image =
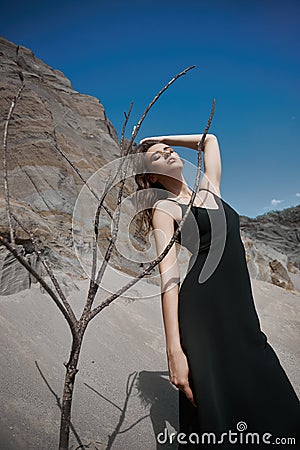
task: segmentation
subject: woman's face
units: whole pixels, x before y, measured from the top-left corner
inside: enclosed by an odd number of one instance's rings
[[[173,149],[173,148],[167,145],[162,143],[158,143],[151,146],[145,154],[147,160],[147,164],[149,172],[153,173],[157,173],[159,175],[167,175],[175,172],[181,171],[183,166],[183,162],[177,153]]]

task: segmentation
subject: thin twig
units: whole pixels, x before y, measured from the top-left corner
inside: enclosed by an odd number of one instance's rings
[[[75,331],[76,318],[55,277],[49,267],[45,265],[45,261],[42,261],[54,284],[63,302],[64,306],[61,303],[52,290],[42,278],[31,266],[23,256],[19,254],[17,250],[14,236],[14,232],[12,224],[12,217],[30,236],[35,250],[35,243],[33,235],[25,229],[11,211],[10,204],[10,197],[8,181],[7,154],[7,147],[8,131],[12,115],[17,102],[25,86],[23,75],[20,73],[20,77],[22,84],[12,101],[7,118],[5,122],[3,142],[3,161],[4,183],[6,206],[7,215],[10,229],[10,244],[5,238],[0,236],[1,241],[6,247],[27,270],[31,273],[50,295],[53,299],[70,325],[71,331]],[[42,257],[41,252],[39,252],[38,256]]]
[[[135,138],[136,137],[143,122],[145,118],[149,111],[163,93],[180,77],[184,75],[189,71],[196,67],[194,65],[187,68],[178,74],[169,81],[158,93],[149,104],[142,115],[134,129],[134,130],[127,149],[126,154],[130,153],[131,148]]]
[[[104,259],[97,275],[97,277],[95,281],[96,289],[98,289],[99,284],[100,284],[106,268],[111,256],[113,250],[115,246],[115,242],[118,234],[118,229],[120,214],[120,210],[119,206],[121,202],[123,194],[123,190],[125,182],[125,177],[121,177],[121,185],[118,194],[117,200],[116,211],[115,215],[113,219],[113,225],[112,236],[108,247],[105,254]],[[118,169],[122,171],[122,168]]]
[[[12,225],[12,218],[14,218],[25,231],[27,231],[13,215],[10,206],[10,196],[8,183],[7,156],[7,146],[8,130],[13,111],[24,87],[24,79],[22,73],[20,76],[22,83],[22,85],[12,102],[5,125],[3,140],[3,160],[4,182],[5,195],[7,215],[9,224],[10,236],[10,242],[2,236],[0,236],[0,241],[10,252],[40,284],[50,296],[66,320],[70,328],[73,338],[73,342],[77,342],[81,331],[80,326],[69,303],[63,293],[53,273],[44,260],[36,244],[33,234],[28,232],[31,237],[31,241],[35,251],[41,259],[61,299],[61,301],[59,298],[44,279],[36,272],[26,258],[21,255],[16,247],[14,232]]]
[[[8,175],[7,160],[7,148],[8,130],[10,123],[11,117],[17,102],[24,88],[24,81],[21,77],[22,81],[22,84],[17,93],[13,98],[10,107],[5,124],[4,130],[3,145],[3,169],[4,187],[5,193],[6,209],[9,226],[10,232],[10,237],[11,243],[13,248],[15,248],[15,243],[14,232],[12,224],[11,216],[10,197],[8,182],[8,178],[7,173]]]
[[[95,286],[94,286],[96,270],[97,250],[97,241],[98,237],[99,223],[101,207],[105,207],[104,202],[106,196],[113,184],[118,174],[121,169],[123,162],[121,158],[121,164],[115,172],[115,176],[111,178],[110,176],[106,181],[101,200],[99,201],[95,216],[94,223],[94,237],[92,251],[92,261],[91,280],[88,298],[92,299]],[[124,144],[125,134],[126,128],[132,111],[133,103],[131,101],[129,108],[128,113],[124,112],[125,120],[122,129],[120,144],[120,155],[122,159],[124,151]],[[89,309],[89,304],[92,300],[88,300],[88,304],[86,305],[86,309]],[[113,217],[111,213],[111,218]]]
[[[124,146],[125,133],[128,122],[129,119],[132,111],[133,103],[132,101],[130,104],[130,105],[127,115],[124,111],[125,119],[122,129],[120,144],[120,151],[121,157],[123,156]]]
[[[92,263],[91,278],[91,282],[90,287],[91,287],[95,280],[95,276],[97,267],[96,268],[97,260],[97,245],[99,230],[99,226],[100,214],[101,208],[105,199],[105,195],[102,195],[101,199],[97,207],[96,216],[94,222],[94,231],[92,247]],[[105,183],[104,189],[104,193],[108,192],[107,190],[112,177],[108,176]]]
[[[200,184],[200,177],[202,162],[202,152],[205,144],[205,140],[211,124],[214,115],[216,99],[213,99],[210,116],[209,117],[207,124],[201,139],[197,146],[198,148],[198,163],[193,192],[189,203],[188,204],[188,205],[192,205]]]
[[[99,203],[99,198],[97,194],[95,192],[92,187],[90,187],[88,183],[81,174],[79,170],[66,155],[62,150],[59,145],[58,142],[56,135],[56,128],[54,119],[51,111],[49,108],[49,114],[50,114],[53,126],[54,145],[56,149],[59,153],[67,162],[76,173],[84,184],[94,196]],[[112,214],[110,210],[104,204],[103,206],[104,209],[108,214],[112,219]]]
[[[105,186],[100,200],[97,207],[94,220],[94,233],[92,247],[92,267],[90,280],[89,289],[85,306],[83,310],[82,315],[80,320],[85,320],[86,313],[89,312],[97,291],[98,287],[95,281],[95,277],[97,268],[97,244],[99,229],[99,224],[101,208],[105,199],[107,194],[113,186],[116,179],[121,170],[122,166],[124,163],[124,158],[120,158],[119,161],[120,161],[119,166],[113,175],[110,174],[106,180]],[[132,103],[131,103],[128,114],[124,113],[126,118],[123,126],[122,135],[123,140],[124,138],[125,128],[131,112],[132,107]],[[112,241],[110,238],[109,247]]]
[[[99,229],[99,224],[101,208],[107,194],[110,190],[114,183],[115,178],[116,179],[119,172],[120,168],[125,161],[121,157],[119,167],[111,177],[111,175],[106,179],[105,187],[96,211],[94,221],[94,232],[92,250],[92,267],[90,280],[88,293],[86,303],[83,310],[80,320],[84,320],[86,313],[89,312],[97,291],[98,289],[95,279],[97,267],[96,268],[97,260],[97,244]],[[111,244],[111,238],[109,241],[109,248]]]

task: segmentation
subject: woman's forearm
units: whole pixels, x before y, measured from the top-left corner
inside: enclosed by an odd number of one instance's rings
[[[178,319],[178,284],[168,291],[163,293],[161,298],[162,302],[162,310],[165,332],[166,344],[166,348],[167,354],[172,354],[178,351],[182,350],[180,340],[179,328]]]
[[[195,134],[193,135],[176,135],[162,136],[162,142],[168,145],[173,146],[181,146],[190,148],[196,150],[198,149],[198,144],[202,138],[203,134]],[[210,140],[215,139],[215,136],[211,134],[207,134],[207,135],[204,142],[204,148],[206,147],[205,146]]]

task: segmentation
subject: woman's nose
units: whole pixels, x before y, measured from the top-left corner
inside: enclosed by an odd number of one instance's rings
[[[173,149],[169,149],[164,153],[167,155],[169,155],[173,153]]]

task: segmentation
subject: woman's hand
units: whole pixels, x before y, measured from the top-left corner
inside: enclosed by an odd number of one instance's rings
[[[193,405],[193,406],[197,407],[193,395],[190,385],[188,380],[189,370],[188,364],[186,356],[182,350],[178,350],[171,353],[167,353],[170,382],[175,385],[178,389],[182,390]]]
[[[159,136],[157,137],[151,137],[145,138],[140,141],[140,145],[141,144],[146,141],[159,141],[160,143],[164,143],[164,136]]]

